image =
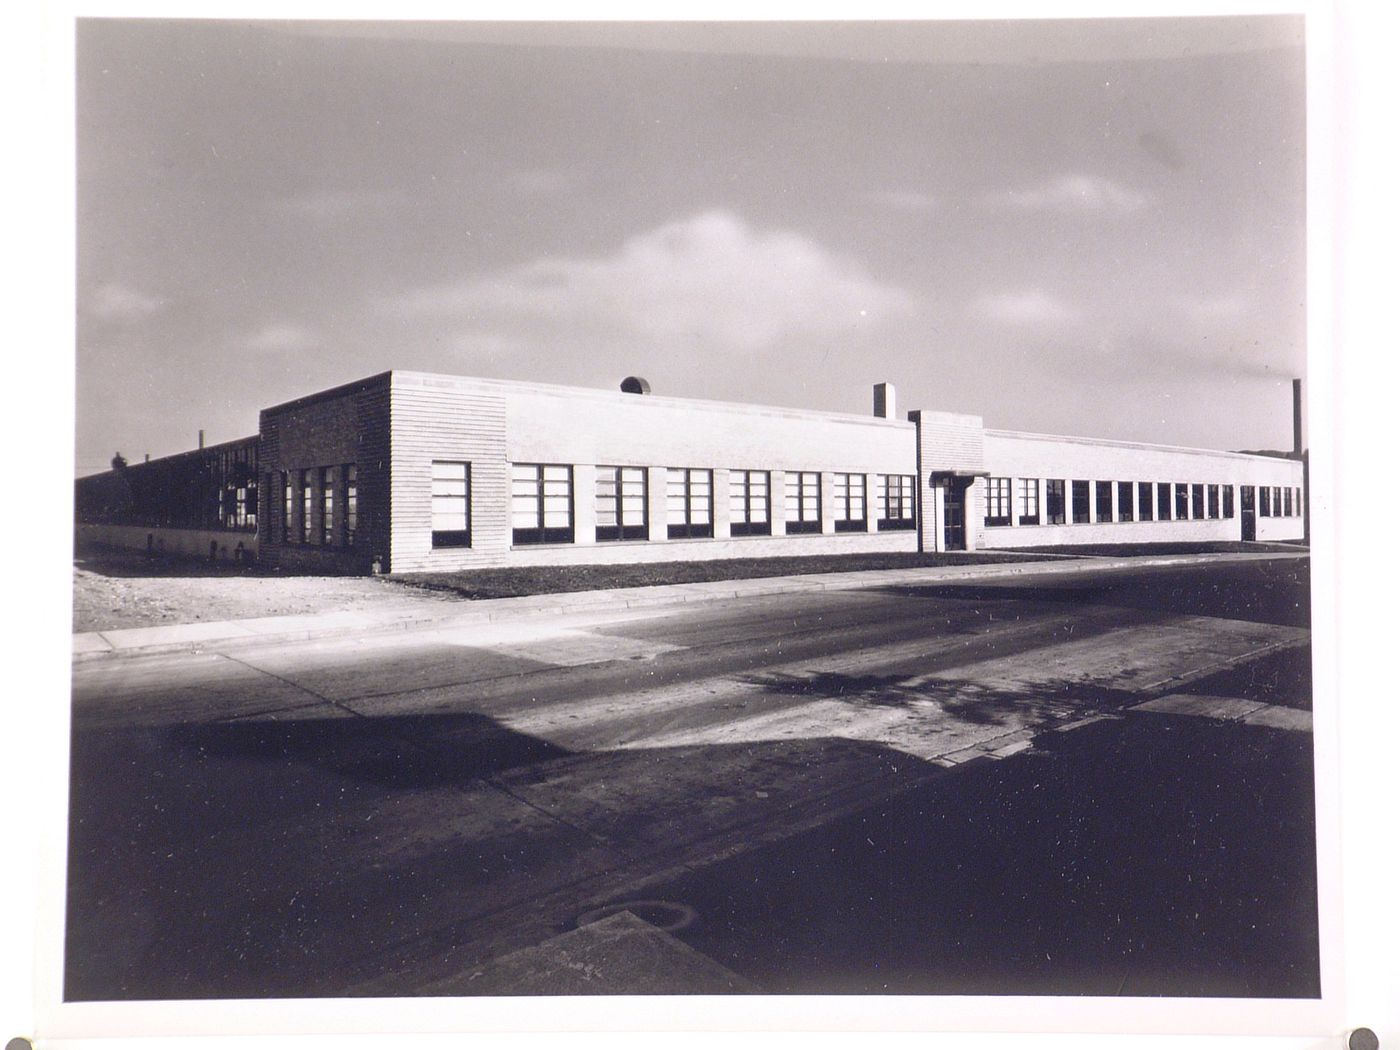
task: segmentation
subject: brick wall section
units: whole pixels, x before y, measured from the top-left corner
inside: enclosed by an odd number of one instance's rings
[[[1012,477],[1013,517],[1016,521],[1017,478],[1037,479],[1042,519],[1045,513],[1045,479],[1063,479],[1068,501],[1074,480],[1090,481],[1091,520],[1095,481],[1113,482],[1113,523],[1072,523],[1072,508],[1067,507],[1065,525],[1014,525],[983,528],[982,545],[990,548],[1080,543],[1233,540],[1241,539],[1240,485],[1302,488],[1303,476],[1301,461],[1214,451],[989,430],[986,434],[986,468],[992,477]],[[1148,521],[1139,521],[1135,505],[1133,521],[1118,522],[1118,482],[1133,482],[1135,499],[1139,482],[1235,486],[1234,518],[1156,520]],[[1295,506],[1293,517],[1256,517],[1256,538],[1262,540],[1302,539],[1303,531],[1302,508]]]
[[[390,452],[392,487],[392,541],[387,569],[396,572],[510,565],[509,464],[506,455],[506,402],[502,391],[450,377],[394,372],[391,399],[392,445]],[[431,536],[431,465],[434,460],[463,461],[471,464],[471,547],[432,548]]]
[[[938,551],[945,549],[943,533],[945,482],[941,475],[952,473],[962,476],[976,474],[984,470],[986,461],[983,422],[980,416],[923,410],[909,412],[909,419],[916,426],[918,470],[917,489],[919,550]],[[980,487],[972,486],[965,495],[966,548],[973,549],[978,545],[978,530],[981,520]]]
[[[260,415],[260,462],[264,480],[270,482],[266,496],[260,499],[264,512],[260,518],[259,543],[261,560],[295,571],[368,572],[376,555],[386,564],[389,550],[389,373],[264,410]],[[346,505],[343,496],[343,469],[348,463],[357,466],[357,526],[353,548],[344,545]],[[312,543],[300,543],[302,497],[296,486],[302,470],[312,471]],[[322,544],[323,510],[320,487],[321,469],[330,466],[335,490],[330,544]],[[291,475],[294,488],[292,542],[283,544],[283,472]]]

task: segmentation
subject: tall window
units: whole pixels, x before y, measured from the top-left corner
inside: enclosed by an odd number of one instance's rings
[[[333,542],[334,502],[335,486],[333,476],[333,467],[322,467],[319,471],[319,477],[321,496],[321,520],[320,541],[321,545],[330,546]]]
[[[1304,512],[1304,508],[1301,487],[1294,487],[1294,504],[1296,513],[1301,517]]]
[[[903,475],[883,475],[876,476],[876,491],[877,529],[882,531],[914,528],[914,477]]]
[[[433,547],[471,547],[471,463],[459,461],[433,461],[431,465],[431,522]],[[347,469],[348,484],[354,483],[353,466]]]
[[[1138,482],[1138,505],[1139,519],[1143,521],[1152,521],[1154,516],[1153,487],[1152,482]]]
[[[1259,498],[1259,516],[1263,517],[1267,517],[1271,516],[1270,496],[1270,488],[1266,486],[1260,486],[1258,490]]]
[[[1000,526],[1009,525],[1011,521],[1011,479],[1003,477],[988,477],[986,485],[986,499],[985,522],[986,526]]]
[[[1193,519],[1203,519],[1205,515],[1204,485],[1200,484],[1193,484],[1191,487],[1191,501],[1192,511],[1191,515]]]
[[[1219,485],[1209,485],[1207,488],[1207,516],[1212,519],[1220,518]]]
[[[1112,521],[1113,486],[1111,482],[1100,481],[1095,484],[1096,509],[1095,520],[1100,523]]]
[[[1292,487],[1286,487],[1283,489],[1284,505],[1284,516],[1289,517],[1293,516]]]
[[[294,520],[295,506],[292,479],[290,472],[283,471],[281,475],[282,495],[282,537],[284,545],[293,542],[294,536]]]
[[[1065,496],[1064,481],[1060,479],[1046,479],[1046,518],[1047,524],[1063,524],[1065,520]]]
[[[1072,522],[1077,523],[1087,523],[1091,520],[1090,507],[1090,482],[1086,480],[1073,480],[1072,485]]]
[[[567,465],[518,463],[512,465],[512,535],[514,544],[571,543],[574,539],[573,514],[573,482],[572,467]]]
[[[1273,489],[1273,504],[1274,516],[1283,516],[1283,506],[1280,487],[1275,486]]]
[[[770,474],[766,471],[731,470],[729,499],[730,517],[730,532],[732,536],[771,535],[770,491]]]
[[[1226,485],[1222,487],[1222,509],[1223,517],[1227,519],[1234,519],[1234,485]]]
[[[1172,495],[1171,485],[1167,483],[1157,483],[1157,516],[1159,520],[1169,521],[1173,518]]]
[[[300,471],[301,505],[301,542],[305,544],[311,544],[313,532],[313,523],[312,519],[313,503],[312,470],[304,469]]]
[[[596,522],[596,537],[597,542],[629,540],[643,540],[647,538],[647,470],[641,467],[599,466],[597,470],[595,496]]]
[[[834,527],[837,532],[866,531],[866,503],[865,478],[864,474],[836,473],[834,477],[835,516]]]
[[[1017,482],[1017,520],[1020,525],[1040,525],[1039,479],[1021,478]]]
[[[785,493],[786,529],[787,534],[821,532],[820,484],[820,474],[816,472],[787,472],[786,477]]]
[[[1178,520],[1187,519],[1190,515],[1189,491],[1188,484],[1178,482],[1175,486],[1175,515]]]
[[[1134,520],[1134,495],[1132,482],[1117,482],[1118,496],[1118,521],[1123,522],[1130,522]]]
[[[667,474],[667,507],[668,537],[673,538],[704,538],[713,536],[712,511],[712,473],[709,469],[669,468]]]
[[[347,464],[343,466],[344,488],[344,501],[345,515],[343,529],[344,545],[348,547],[354,547],[358,525],[357,468],[356,464]]]

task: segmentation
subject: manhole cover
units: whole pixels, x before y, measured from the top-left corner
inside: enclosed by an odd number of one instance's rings
[[[627,911],[665,932],[674,933],[685,929],[694,923],[698,915],[695,909],[683,903],[661,900],[634,900],[607,905],[586,912],[575,921],[579,927],[604,919],[621,912]]]

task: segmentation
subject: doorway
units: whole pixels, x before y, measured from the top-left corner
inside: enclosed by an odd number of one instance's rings
[[[944,490],[944,551],[966,550],[965,519],[965,501],[968,482],[950,477]]]

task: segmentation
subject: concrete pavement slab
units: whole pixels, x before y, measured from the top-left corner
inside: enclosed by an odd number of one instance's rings
[[[115,654],[181,648],[217,642],[226,644],[321,637],[347,631],[403,630],[441,621],[466,622],[495,621],[607,608],[641,608],[759,595],[921,584],[1163,566],[1184,566],[1231,562],[1306,558],[1308,553],[1267,552],[1127,558],[1078,558],[801,575],[530,596],[474,601],[465,609],[448,605],[420,613],[402,611],[331,612],[295,617],[274,617],[74,634],[74,660],[98,659]]]
[[[625,910],[531,947],[517,951],[459,976],[434,982],[418,990],[421,995],[727,994],[757,991],[752,983],[653,925]]]

